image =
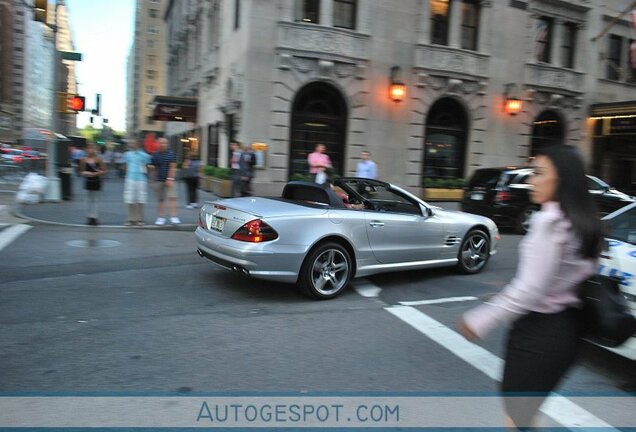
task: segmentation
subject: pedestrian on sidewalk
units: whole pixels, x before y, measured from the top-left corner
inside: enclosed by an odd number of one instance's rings
[[[325,184],[328,180],[327,170],[332,168],[331,158],[325,153],[327,147],[323,144],[317,144],[314,151],[308,155],[309,174],[314,175],[314,181],[319,184]]]
[[[191,152],[186,155],[186,157],[182,163],[181,176],[186,186],[187,203],[186,208],[190,209],[198,207],[198,197],[199,175],[200,161],[196,152]]]
[[[250,148],[242,148],[241,152],[239,164],[240,190],[240,196],[252,196],[252,191],[251,184],[253,177],[253,167],[255,166],[256,162],[255,156],[253,152]]]
[[[365,150],[361,150],[360,155],[361,161],[357,163],[356,172],[356,177],[371,179],[378,179],[377,165],[374,161],[370,159],[370,153]]]
[[[124,225],[131,226],[135,225],[140,226],[144,226],[144,206],[147,201],[147,188],[148,184],[147,165],[151,163],[151,157],[141,149],[135,139],[132,139],[127,142],[128,151],[124,154],[123,158],[125,165],[125,176],[123,198],[128,208],[128,218]]]
[[[460,332],[469,340],[482,339],[496,326],[511,324],[506,347],[505,364],[501,389],[507,414],[513,426],[522,429],[530,428],[537,412],[546,397],[555,388],[576,359],[580,341],[581,324],[579,318],[580,301],[577,294],[579,284],[597,271],[599,254],[602,248],[602,230],[592,198],[588,192],[583,160],[577,149],[571,146],[559,145],[544,149],[534,160],[534,173],[529,182],[532,186],[530,194],[533,202],[542,206],[532,219],[530,229],[519,245],[519,262],[515,277],[502,291],[484,304],[466,312],[458,325]]]
[[[80,160],[79,167],[79,174],[85,178],[85,183],[87,210],[87,225],[91,225],[95,226],[99,224],[98,219],[98,204],[102,183],[101,178],[107,171],[106,165],[97,152],[95,144],[89,143],[86,148],[86,157]]]
[[[180,224],[181,222],[177,215],[177,189],[175,180],[176,170],[176,154],[168,149],[168,140],[162,137],[158,139],[159,149],[152,157],[151,164],[154,169],[155,177],[154,186],[158,201],[158,216],[154,224],[161,226],[166,224],[165,209],[165,202],[167,199],[170,216],[169,220],[171,224]]]
[[[231,154],[230,163],[232,186],[232,197],[241,196],[241,160],[242,152],[240,143],[238,141],[230,142],[230,148]]]

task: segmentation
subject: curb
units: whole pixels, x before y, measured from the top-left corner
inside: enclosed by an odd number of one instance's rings
[[[147,230],[170,231],[187,231],[194,232],[199,225],[194,224],[184,224],[159,226],[152,224],[141,226],[109,225],[102,225],[92,226],[84,224],[78,224],[44,220],[28,216],[22,213],[19,207],[11,207],[10,212],[16,217],[21,218],[34,223],[49,225],[82,228],[96,228],[119,229],[131,230],[136,229]]]

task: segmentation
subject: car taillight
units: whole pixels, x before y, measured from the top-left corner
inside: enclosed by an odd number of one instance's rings
[[[203,216],[203,212],[200,212],[199,215],[198,222],[198,226],[201,228],[205,229],[205,224],[203,220],[204,214]]]
[[[512,193],[511,193],[508,191],[499,191],[496,193],[495,200],[495,201],[500,202],[504,201],[508,201],[512,199],[513,198]]]
[[[256,219],[246,223],[233,234],[231,238],[235,240],[258,243],[266,241],[270,241],[278,238],[278,235],[274,229],[260,219]]]

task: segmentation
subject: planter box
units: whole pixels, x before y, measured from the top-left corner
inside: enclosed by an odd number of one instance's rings
[[[232,181],[228,179],[219,179],[219,178],[202,175],[200,177],[199,187],[204,190],[212,193],[220,197],[232,197]]]
[[[464,189],[453,189],[431,188],[423,188],[421,196],[422,196],[424,200],[431,201],[462,201],[464,194]]]
[[[215,178],[210,176],[211,186],[211,192],[218,196],[226,198],[233,196],[232,191],[232,182],[231,180]]]

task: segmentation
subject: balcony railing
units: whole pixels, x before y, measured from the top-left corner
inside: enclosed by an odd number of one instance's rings
[[[277,47],[308,56],[331,57],[337,60],[339,58],[351,60],[357,59],[362,60],[368,60],[370,53],[370,36],[349,30],[301,23],[280,22],[278,28],[278,38]]]
[[[584,85],[584,79],[585,73],[545,64],[538,64],[528,63],[526,66],[526,84],[538,87],[559,89],[579,93],[581,93]]]
[[[425,69],[429,71],[437,71],[444,75],[452,74],[476,77],[485,77],[489,75],[489,56],[481,53],[443,46],[435,45],[417,45],[415,52],[415,67]]]

